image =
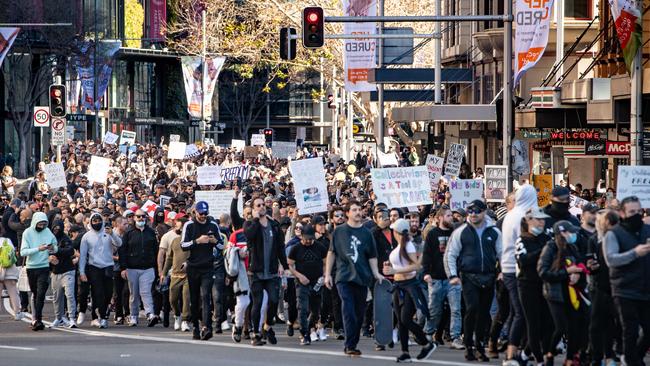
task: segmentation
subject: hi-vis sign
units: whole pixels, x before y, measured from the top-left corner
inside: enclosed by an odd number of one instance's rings
[[[551,12],[554,0],[517,0],[516,5],[515,20],[516,24],[515,39],[515,54],[516,70],[514,79],[513,88],[516,87],[524,72],[533,67],[541,58],[547,45],[549,32],[550,28]]]

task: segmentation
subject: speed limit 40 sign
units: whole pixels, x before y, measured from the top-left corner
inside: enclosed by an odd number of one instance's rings
[[[45,106],[35,106],[33,115],[34,127],[50,127],[50,111],[49,107]]]
[[[65,139],[66,119],[62,117],[56,117],[52,119],[51,134],[51,144],[55,146],[63,146],[65,143]]]

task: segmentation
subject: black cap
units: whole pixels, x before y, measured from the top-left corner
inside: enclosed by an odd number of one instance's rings
[[[570,195],[570,191],[567,187],[557,186],[552,190],[552,197],[565,197]]]
[[[567,231],[571,233],[577,233],[579,230],[579,228],[570,222],[566,220],[560,220],[553,225],[554,234],[559,234],[564,231]]]
[[[302,238],[304,239],[311,240],[315,239],[315,230],[313,226],[308,224],[309,225],[304,225],[302,228]]]
[[[286,217],[282,217],[279,221],[279,225],[282,226],[290,226],[291,224],[291,220],[290,218],[285,216]]]
[[[471,202],[470,203],[466,208],[469,212],[470,209],[479,209],[480,211],[484,211],[487,209],[487,205],[481,200],[478,200],[478,199]]]
[[[467,214],[465,210],[461,208],[457,208],[452,211],[452,213],[457,213],[461,215],[462,216],[466,216]]]
[[[320,215],[315,215],[312,220],[312,223],[313,225],[326,224],[326,221],[324,217]]]
[[[600,209],[598,206],[593,203],[589,202],[582,206],[582,212],[586,212],[595,213],[599,211]]]

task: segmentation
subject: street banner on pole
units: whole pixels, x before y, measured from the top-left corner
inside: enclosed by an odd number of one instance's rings
[[[329,200],[322,157],[308,159],[298,160],[290,162],[289,168],[294,181],[296,201],[300,214],[310,214],[320,212],[327,212]]]
[[[389,208],[398,207],[410,207],[431,204],[429,175],[426,166],[415,166],[413,167],[385,168],[375,169],[371,169],[371,175],[373,190],[377,197],[376,202],[384,202]]]
[[[608,0],[611,10],[612,17],[613,17],[619,42],[622,50],[628,72],[631,74],[632,64],[634,58],[642,42],[642,19],[641,14],[635,0]]]
[[[450,176],[459,176],[460,169],[465,152],[466,148],[465,145],[460,144],[452,143],[448,149],[446,155],[445,175]]]
[[[650,208],[650,166],[618,166],[617,189],[616,197],[619,202],[627,197],[634,196],[638,197],[641,203],[642,208]]]
[[[450,205],[452,210],[458,209],[460,208],[465,209],[467,205],[473,201],[482,199],[484,189],[483,186],[483,181],[480,179],[458,179],[456,180],[451,180],[449,186],[449,191],[451,195]]]
[[[4,59],[16,38],[21,28],[9,27],[2,27],[0,30],[0,68]]]
[[[165,40],[165,25],[164,25],[167,20],[166,5],[166,0],[149,0],[149,37],[152,41],[157,42],[161,42]]]
[[[50,188],[55,189],[67,186],[66,175],[62,163],[53,163],[45,165],[44,169],[46,181]]]
[[[537,1],[523,0],[516,0],[515,20],[516,24],[515,37],[515,72],[513,88],[517,86],[517,84],[525,72],[532,67],[541,59],[547,45],[550,28],[551,14],[554,0],[541,0]]]
[[[425,164],[428,170],[431,189],[433,191],[437,191],[439,182],[443,172],[444,159],[431,154],[427,154],[427,159]]]
[[[84,42],[81,47],[81,54],[77,58],[77,68],[81,82],[83,94],[83,104],[85,108],[91,110],[100,109],[100,101],[106,90],[111,77],[113,62],[113,57],[121,46],[121,41],[100,41],[98,45],[90,41]],[[95,81],[97,81],[97,96],[95,101]],[[95,64],[100,69],[95,71]]]
[[[497,165],[485,165],[485,197],[487,202],[505,202],[507,192],[508,170],[507,166]]]
[[[377,67],[376,56],[377,39],[370,39],[359,38],[357,39],[344,39],[344,55],[345,89],[349,92],[363,92],[376,90],[376,85],[368,82],[368,70]],[[377,4],[376,0],[342,0],[343,9],[346,16],[377,16]],[[344,34],[377,34],[377,28],[375,23],[367,22],[362,23],[344,23]]]
[[[205,58],[205,68],[201,56],[182,56],[181,61],[186,95],[190,117],[197,119],[211,120],[212,116],[212,99],[219,74],[225,61],[225,57]],[[206,91],[204,96],[202,90],[202,78]],[[203,115],[201,112],[201,106],[203,103]],[[202,97],[204,98],[202,104]]]

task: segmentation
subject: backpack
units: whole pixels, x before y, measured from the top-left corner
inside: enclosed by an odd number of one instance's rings
[[[16,253],[13,247],[8,240],[5,238],[0,246],[0,267],[4,268],[8,268],[13,266],[17,261]]]

